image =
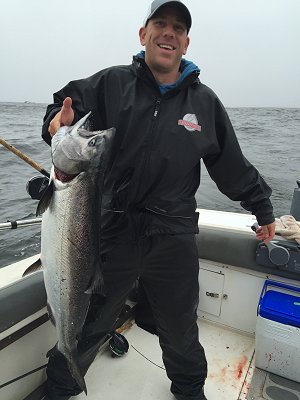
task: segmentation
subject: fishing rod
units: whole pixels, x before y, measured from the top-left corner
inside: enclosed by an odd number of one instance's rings
[[[0,144],[1,144],[7,149],[16,155],[28,164],[45,176],[49,178],[50,176],[49,172],[48,172],[42,167],[34,161],[29,157],[17,149],[2,138],[0,138]]]
[[[37,225],[41,223],[42,219],[41,217],[31,219],[23,220],[8,221],[4,223],[0,223],[0,231],[3,230],[12,229],[16,229],[20,227],[25,227],[35,225]]]

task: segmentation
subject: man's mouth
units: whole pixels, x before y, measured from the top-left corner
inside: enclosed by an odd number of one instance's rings
[[[159,47],[163,49],[170,50],[170,51],[175,50],[175,47],[169,44],[158,44],[158,48]]]

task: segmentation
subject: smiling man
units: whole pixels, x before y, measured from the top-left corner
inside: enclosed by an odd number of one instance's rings
[[[158,8],[156,12],[152,12],[146,20],[145,26],[141,28],[139,33],[141,45],[145,46],[146,52],[145,59],[146,63],[152,72],[157,82],[164,84],[168,84],[176,82],[180,75],[179,69],[182,57],[186,53],[189,43],[188,30],[190,29],[191,19],[188,10],[182,5],[178,6],[175,1],[170,5],[164,5]]]
[[[116,127],[116,135],[109,173],[106,177],[101,212],[101,256],[100,265],[105,287],[106,303],[88,313],[83,331],[78,343],[82,373],[86,373],[107,333],[111,331],[131,289],[139,277],[153,313],[167,375],[171,382],[171,391],[177,400],[205,400],[204,386],[207,375],[207,365],[204,350],[199,341],[196,311],[199,297],[198,273],[199,269],[195,236],[198,232],[198,217],[195,195],[200,183],[200,164],[201,158],[219,189],[232,200],[239,201],[244,208],[255,215],[260,226],[257,231],[257,238],[267,241],[271,240],[275,233],[273,210],[270,200],[271,190],[254,166],[243,156],[228,116],[222,104],[213,91],[199,81],[199,67],[184,58],[189,45],[189,33],[192,22],[190,12],[182,2],[155,0],[151,4],[143,25],[139,31],[140,43],[146,49],[134,56],[132,64],[107,68],[87,78],[71,82],[54,95],[54,103],[48,106],[43,127],[42,137],[49,145],[60,126],[73,124],[91,110],[93,130]],[[81,391],[68,370],[66,362],[57,349],[52,349],[47,370],[47,400],[65,400]]]

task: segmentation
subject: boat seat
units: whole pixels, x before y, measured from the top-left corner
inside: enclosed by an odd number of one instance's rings
[[[46,306],[46,293],[43,278],[43,271],[38,272],[23,278],[16,282],[0,289],[0,333],[8,329]]]

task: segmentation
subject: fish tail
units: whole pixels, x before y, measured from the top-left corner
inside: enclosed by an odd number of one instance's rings
[[[79,365],[79,361],[77,355],[73,353],[70,358],[69,356],[68,359],[68,366],[72,376],[74,378],[81,389],[87,396],[87,389],[84,377],[81,371],[81,369]]]

